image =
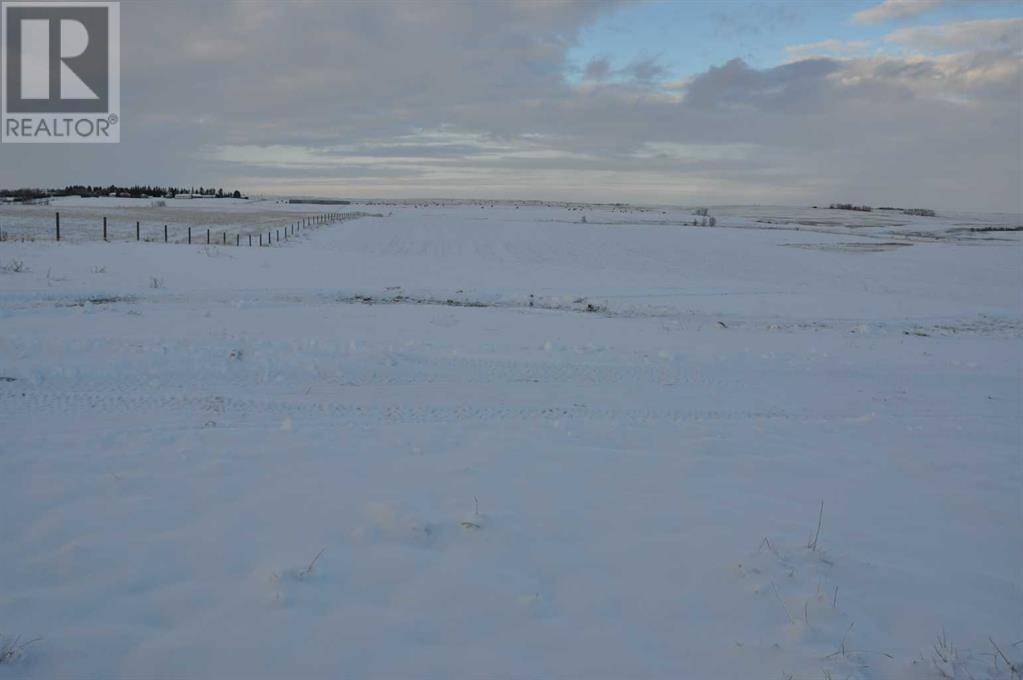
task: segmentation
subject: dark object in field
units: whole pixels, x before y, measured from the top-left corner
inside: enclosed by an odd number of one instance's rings
[[[858,206],[848,203],[840,203],[836,204],[830,204],[829,208],[833,210],[845,210],[865,212],[872,212],[873,209],[869,206],[864,205]]]
[[[971,232],[975,233],[994,232],[1018,232],[1023,231],[1023,226],[993,226],[989,227],[970,227],[951,229],[950,232]]]

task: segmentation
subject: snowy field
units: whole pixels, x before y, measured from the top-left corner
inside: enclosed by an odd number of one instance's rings
[[[1,208],[0,218],[17,240],[0,243],[0,679],[73,677],[630,678],[771,679],[1010,678],[1023,661],[1023,429],[1021,417],[1023,245],[1018,231],[969,231],[1018,226],[1018,217],[1002,215],[907,216],[896,213],[770,208],[711,208],[718,227],[692,227],[690,210],[477,202],[379,202],[350,209],[379,214],[312,230],[272,249],[101,242],[86,236],[58,244],[42,237],[56,208],[83,223],[116,209],[131,226],[142,209],[173,211],[175,223],[266,224],[336,208],[271,203],[204,207],[66,199],[64,206]]]
[[[192,229],[193,243],[205,242],[207,229],[211,232],[211,243],[222,243],[226,234],[228,244],[235,245],[235,235],[241,236],[247,246],[247,236],[263,234],[272,229],[283,229],[319,213],[348,211],[349,206],[339,205],[291,204],[280,200],[260,199],[202,198],[190,199],[153,199],[61,197],[47,200],[45,204],[0,204],[0,229],[8,240],[55,241],[55,212],[60,214],[61,240],[69,242],[101,241],[103,237],[103,220],[107,219],[107,238],[111,241],[136,241],[163,242],[165,224],[169,243],[187,243],[188,229]]]

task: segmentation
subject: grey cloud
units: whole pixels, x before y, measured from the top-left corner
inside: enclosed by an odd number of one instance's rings
[[[598,58],[592,60],[585,66],[583,75],[584,79],[600,81],[605,80],[610,77],[612,70],[608,58]]]
[[[809,203],[828,199],[1010,210],[1019,207],[1020,63],[1010,50],[971,51],[955,55],[802,60],[773,68],[755,68],[737,59],[695,75],[676,90],[660,86],[664,71],[656,60],[639,61],[616,72],[605,59],[585,66],[583,87],[570,83],[568,54],[582,27],[614,7],[589,3],[135,3],[123,2],[123,143],[109,146],[4,146],[0,151],[0,185],[127,182],[214,183],[242,188],[421,196],[442,188],[447,195],[482,196],[503,192],[570,199],[745,201],[777,197]],[[210,150],[248,148],[248,154],[214,153]],[[700,195],[688,196],[686,187],[699,187]]]
[[[692,107],[702,109],[715,109],[739,107],[749,107],[760,110],[789,110],[795,107],[804,107],[810,100],[821,97],[827,88],[826,78],[841,67],[839,62],[829,59],[810,59],[764,70],[753,69],[739,59],[734,59],[720,67],[713,67],[707,72],[696,77],[686,90],[685,102]]]
[[[656,58],[648,58],[639,60],[627,66],[625,70],[633,79],[642,83],[648,83],[663,78],[666,74],[666,69],[658,62]]]

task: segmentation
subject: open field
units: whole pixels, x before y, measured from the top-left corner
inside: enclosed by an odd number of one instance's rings
[[[134,241],[136,221],[140,223],[143,240],[162,241],[165,223],[172,235],[181,236],[189,226],[197,234],[209,227],[213,232],[254,233],[284,226],[326,211],[360,211],[377,214],[406,209],[428,211],[450,209],[490,211],[511,222],[574,223],[587,216],[587,223],[607,226],[676,227],[692,225],[693,220],[702,220],[690,210],[670,206],[646,207],[522,201],[363,201],[350,205],[293,204],[278,200],[214,198],[192,199],[145,199],[64,197],[51,199],[46,205],[0,204],[0,228],[14,240],[54,240],[55,212],[61,213],[62,239],[75,242],[101,240],[103,217],[108,218],[108,239]],[[845,233],[871,239],[983,241],[1012,239],[1023,227],[1019,214],[950,213],[934,217],[918,217],[881,209],[870,213],[842,210],[762,206],[716,206],[712,211],[719,227],[790,230],[823,233]]]
[[[265,233],[270,229],[280,229],[328,211],[338,211],[345,206],[330,206],[306,204],[291,204],[274,200],[250,200],[223,198],[187,199],[137,199],[64,197],[50,200],[46,205],[22,204],[0,204],[0,227],[7,238],[14,240],[55,241],[55,213],[60,213],[61,240],[71,242],[100,241],[103,235],[103,220],[107,217],[107,235],[109,241],[135,241],[137,222],[141,241],[164,242],[164,224],[168,229],[168,240],[173,243],[186,243],[188,227],[192,228],[195,241],[204,240],[207,228],[211,231],[214,243],[220,243],[222,234],[230,235],[229,243],[233,244],[235,233],[244,236]]]
[[[323,207],[217,201],[213,207],[67,199],[61,207],[1,207],[0,220],[16,239],[44,233],[58,208],[81,237],[0,242],[0,641],[22,640],[0,670],[7,677],[754,678],[1011,678],[1007,662],[1023,663],[1023,435],[1021,393],[1023,233],[970,230],[1019,226],[1010,215],[911,216],[790,208],[711,208],[717,227],[692,227],[690,210],[504,202],[374,202],[349,208],[377,214],[310,231],[273,250],[95,241],[88,227],[107,214],[134,228],[135,213],[155,211],[151,224],[273,225],[323,211]]]

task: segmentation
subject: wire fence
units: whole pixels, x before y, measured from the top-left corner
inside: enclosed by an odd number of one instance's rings
[[[18,229],[12,233],[11,228],[0,224],[0,242],[27,241],[72,241],[135,242],[232,246],[237,247],[270,247],[284,243],[311,230],[359,218],[374,215],[364,212],[326,212],[299,218],[292,221],[268,226],[220,225],[216,227],[175,223],[155,224],[138,220],[126,220],[122,217],[114,221],[105,217],[89,220],[78,217],[62,221],[61,212],[55,212],[49,228],[37,223],[28,229]]]

